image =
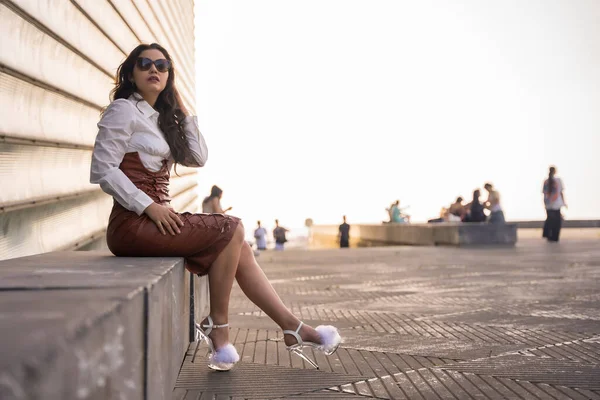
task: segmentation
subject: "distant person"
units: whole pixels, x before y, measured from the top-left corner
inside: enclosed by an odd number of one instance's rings
[[[405,210],[400,208],[400,202],[401,201],[397,200],[392,205],[390,211],[391,222],[394,223],[406,223],[410,221],[410,216],[404,213],[403,210]]]
[[[452,222],[459,222],[463,220],[466,213],[466,209],[464,205],[462,204],[463,200],[463,198],[462,197],[458,197],[455,202],[451,204],[448,210],[449,213],[448,220]]]
[[[229,208],[223,210],[220,202],[223,192],[218,186],[214,185],[213,184],[210,195],[203,200],[202,205],[202,213],[214,213],[223,214],[232,209],[232,207],[227,207]]]
[[[562,219],[561,210],[563,206],[567,207],[563,192],[564,188],[561,178],[556,177],[556,168],[553,166],[549,168],[549,176],[544,182],[543,187],[544,203],[547,216],[543,229],[543,237],[552,242],[558,242],[562,223]]]
[[[505,224],[505,219],[504,214],[500,202],[500,195],[498,191],[494,189],[493,185],[490,183],[485,183],[484,188],[488,193],[488,198],[484,204],[484,207],[490,211],[490,215],[487,221],[492,224]]]
[[[440,223],[447,222],[449,213],[447,208],[443,207],[442,207],[440,211],[439,216],[438,218],[430,219],[426,222],[431,223]]]
[[[254,237],[256,241],[257,249],[258,250],[266,250],[266,246],[267,244],[266,240],[267,232],[265,228],[261,226],[261,221],[257,221],[257,225],[258,225],[254,232]]]
[[[478,189],[473,192],[473,197],[472,202],[466,205],[467,212],[465,216],[464,222],[485,222],[487,217],[484,212],[484,207],[480,200],[480,190]]]
[[[349,239],[350,225],[347,223],[346,216],[343,216],[343,222],[339,227],[339,233],[338,238],[340,246],[340,248],[348,248],[349,246]]]
[[[275,250],[284,250],[284,246],[287,241],[286,234],[289,230],[283,227],[279,226],[279,222],[277,218],[275,221],[276,226],[273,231],[273,236],[275,240]]]

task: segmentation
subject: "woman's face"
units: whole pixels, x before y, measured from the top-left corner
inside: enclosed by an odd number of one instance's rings
[[[141,94],[152,94],[157,96],[159,94],[165,89],[169,75],[169,70],[164,70],[165,64],[170,64],[162,52],[155,49],[149,49],[142,52],[139,56],[133,71],[133,79],[137,91]],[[148,59],[155,63],[158,59],[159,68],[153,63],[149,63]]]

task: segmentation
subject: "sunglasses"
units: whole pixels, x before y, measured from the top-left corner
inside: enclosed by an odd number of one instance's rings
[[[148,71],[153,64],[159,72],[163,73],[169,71],[171,67],[171,62],[166,59],[162,59],[152,60],[148,58],[144,57],[139,57],[136,61],[137,67],[142,71]]]

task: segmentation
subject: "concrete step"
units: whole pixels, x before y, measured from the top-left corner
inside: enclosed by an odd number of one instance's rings
[[[69,398],[136,399],[166,399],[170,397],[183,356],[190,340],[190,274],[185,271],[182,258],[118,258],[104,252],[58,252],[0,261],[0,352],[4,355],[0,360],[0,399],[65,399]]]

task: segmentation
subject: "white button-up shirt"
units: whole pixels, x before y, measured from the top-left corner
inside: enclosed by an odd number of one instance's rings
[[[146,102],[139,94],[135,93],[127,99],[117,99],[108,106],[98,124],[99,131],[96,139],[92,156],[90,179],[91,183],[100,185],[103,191],[112,196],[125,208],[140,215],[153,201],[148,195],[134,185],[131,181],[119,168],[125,154],[131,152],[138,152],[144,167],[152,171],[160,170],[163,160],[167,160],[169,170],[174,163],[168,143],[158,125],[158,119],[159,113]],[[206,162],[208,153],[205,141],[198,128],[197,117],[189,116],[184,119],[184,128],[194,162],[185,166],[202,167]]]

